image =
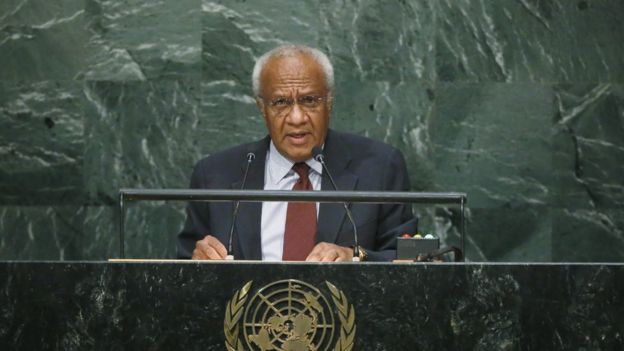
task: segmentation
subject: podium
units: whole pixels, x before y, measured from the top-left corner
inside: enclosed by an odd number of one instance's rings
[[[67,350],[228,350],[263,350],[276,343],[286,349],[302,349],[312,342],[318,350],[556,350],[587,349],[618,350],[624,345],[624,264],[488,264],[466,263],[411,264],[371,263],[288,263],[232,262],[218,263],[185,261],[120,263],[100,262],[0,262],[0,350],[60,349]]]

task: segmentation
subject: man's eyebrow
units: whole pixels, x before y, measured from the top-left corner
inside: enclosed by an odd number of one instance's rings
[[[302,96],[320,96],[326,94],[316,89],[312,89],[308,91],[298,89],[298,91],[292,92],[290,91],[286,92],[278,90],[277,90],[272,93],[268,94],[267,98],[268,97],[276,98],[279,97],[292,97],[293,95]]]

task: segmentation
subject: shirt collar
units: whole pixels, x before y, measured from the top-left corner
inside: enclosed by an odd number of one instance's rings
[[[283,156],[276,148],[272,140],[271,139],[269,150],[267,157],[267,162],[270,180],[273,184],[277,184],[284,178],[290,174],[295,174],[292,169],[294,162]],[[304,162],[315,172],[320,176],[322,173],[322,164],[312,158],[310,158]]]

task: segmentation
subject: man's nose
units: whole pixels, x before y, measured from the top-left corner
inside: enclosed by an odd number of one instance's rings
[[[305,123],[306,119],[306,115],[304,110],[303,109],[297,102],[298,101],[294,101],[291,109],[288,115],[289,122],[293,124],[301,124]]]

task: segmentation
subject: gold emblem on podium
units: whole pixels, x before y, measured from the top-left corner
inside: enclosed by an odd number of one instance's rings
[[[241,289],[237,290],[231,300],[227,304],[224,323],[225,343],[228,351],[310,351],[343,351],[352,349],[356,330],[354,308],[347,300],[343,292],[329,282],[325,282],[330,294],[329,300],[318,288],[303,281],[288,279],[273,282],[260,288],[252,296],[251,291],[252,281],[245,284]]]

